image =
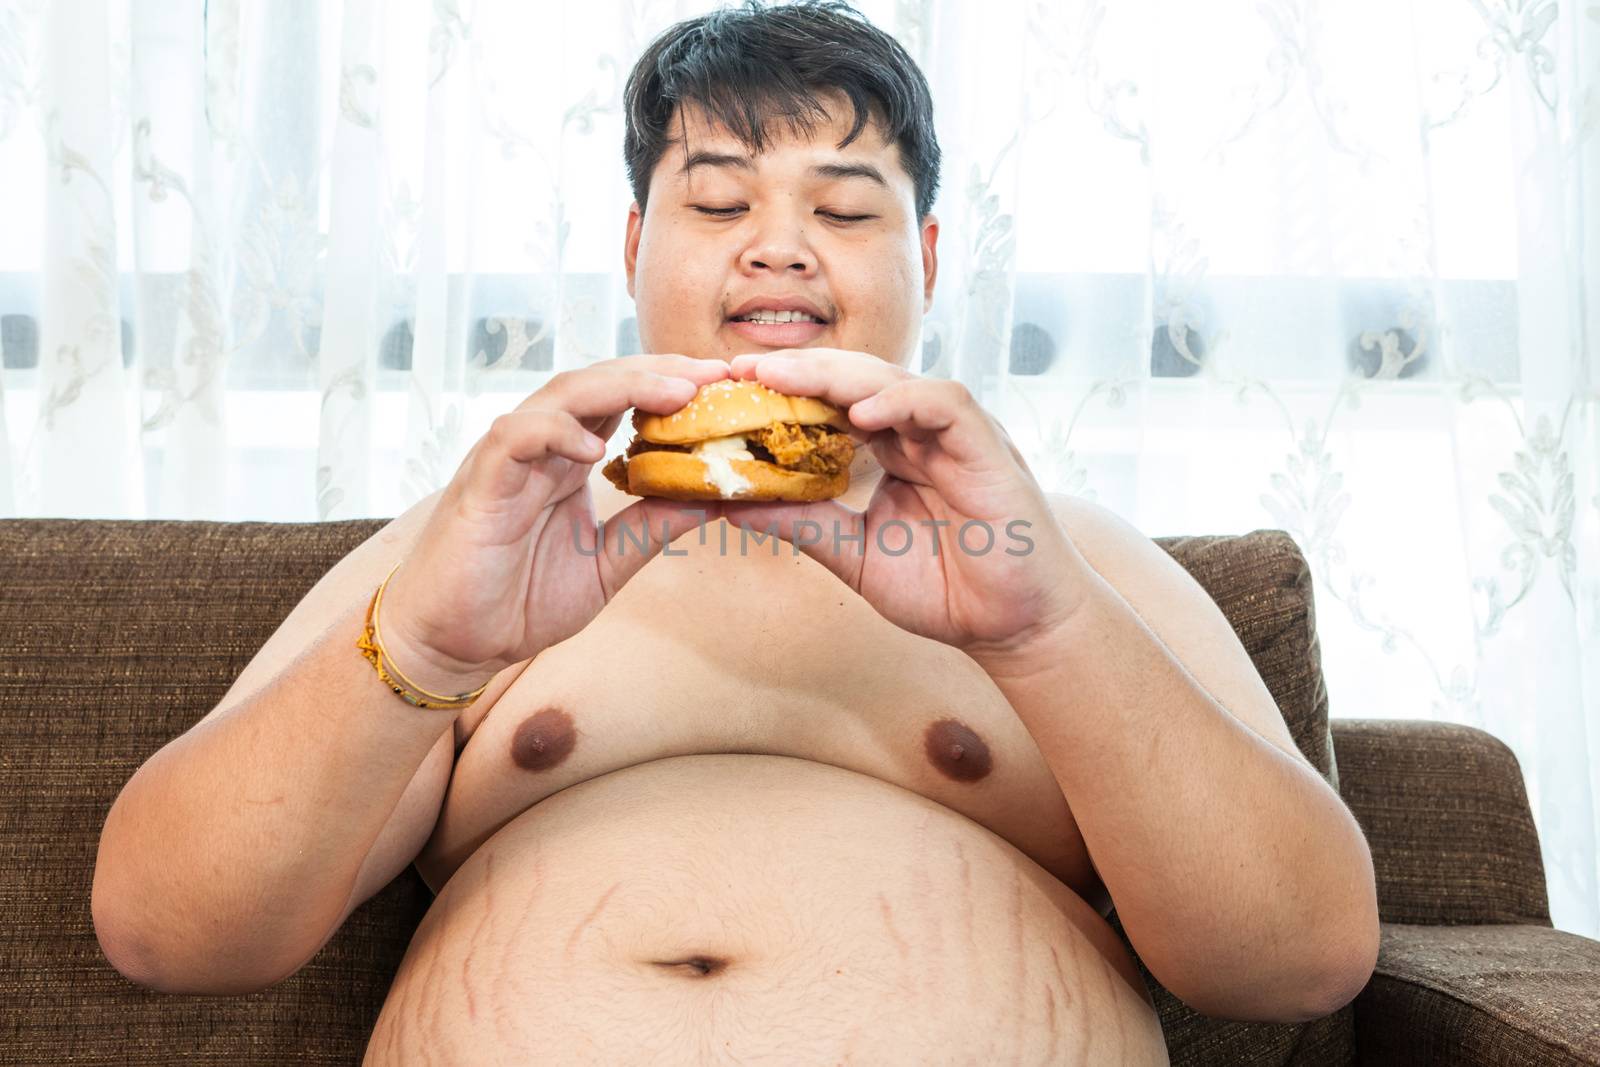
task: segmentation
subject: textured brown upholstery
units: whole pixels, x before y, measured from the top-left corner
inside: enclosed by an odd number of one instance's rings
[[[358,910],[306,968],[264,993],[232,998],[166,996],[130,984],[103,960],[89,918],[90,887],[99,830],[116,793],[148,756],[205,714],[297,601],[329,567],[383,524],[375,520],[321,524],[0,520],[0,798],[0,1064],[167,1064],[180,1059],[238,1064],[356,1063],[410,937],[431,899],[411,870]],[[1385,1063],[1600,1063],[1592,1020],[1575,1021],[1584,995],[1596,1002],[1596,943],[1549,930],[1538,849],[1515,761],[1499,743],[1476,731],[1417,723],[1329,723],[1313,627],[1310,575],[1293,541],[1280,532],[1160,540],[1214,597],[1239,634],[1307,757],[1344,792],[1373,842],[1385,918],[1413,924],[1478,924],[1387,926],[1379,973],[1353,1006],[1307,1025],[1243,1024],[1197,1016],[1151,979],[1175,1064],[1342,1064],[1355,1062],[1358,1047]]]
[[[1364,829],[1380,878],[1380,917],[1385,923],[1454,924],[1550,923],[1540,848],[1516,758],[1505,744],[1485,732],[1448,723],[1351,720],[1336,721],[1333,728],[1343,775],[1341,794]]]
[[[1344,798],[1366,833],[1378,875],[1382,939],[1377,971],[1355,1003],[1358,1062],[1384,1065],[1455,1064],[1467,1066],[1600,1064],[1600,942],[1551,929],[1539,846],[1517,761],[1503,742],[1469,727],[1427,722],[1336,720],[1333,726]]]
[[[355,1064],[411,936],[432,898],[412,869],[358,910],[303,970],[264,993],[234,998],[167,996],[136,987],[111,968],[101,953],[90,916],[90,893],[100,827],[120,788],[149,756],[208,712],[297,601],[331,565],[383,524],[373,521],[315,524],[0,520],[0,727],[7,741],[0,763],[0,879],[0,1064],[167,1064],[192,1055],[199,1061],[242,1065]]]
[[[1589,1065],[1600,1061],[1600,943],[1540,925],[1431,926],[1384,924],[1378,971],[1357,1001],[1356,1019],[1360,1063],[1391,1065],[1442,1063],[1457,1065]]]

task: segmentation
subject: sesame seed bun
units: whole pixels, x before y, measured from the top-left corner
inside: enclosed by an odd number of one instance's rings
[[[774,423],[791,423],[801,425],[827,425],[847,434],[851,427],[844,410],[818,398],[780,394],[753,380],[726,379],[703,386],[685,407],[670,415],[658,415],[634,410],[633,427],[644,440],[660,444],[692,444],[712,438],[763,428]]]

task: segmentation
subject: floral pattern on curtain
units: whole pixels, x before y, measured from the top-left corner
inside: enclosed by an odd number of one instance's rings
[[[941,275],[917,370],[964,381],[1007,425],[1045,488],[1095,498],[1152,535],[1286,529],[1314,566],[1318,628],[1334,715],[1441,719],[1485,728],[1512,745],[1529,781],[1557,926],[1600,936],[1600,393],[1600,0],[990,0],[865,0],[858,6],[917,56],[933,87],[946,163],[939,202]],[[0,515],[303,520],[393,515],[442,485],[487,423],[557,372],[638,348],[620,260],[626,205],[618,96],[632,61],[652,35],[708,3],[626,0],[531,5],[504,0],[0,1]]]

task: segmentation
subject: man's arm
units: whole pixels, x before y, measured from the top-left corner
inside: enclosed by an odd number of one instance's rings
[[[91,914],[107,960],[133,982],[164,992],[228,995],[258,991],[278,982],[310,959],[355,909],[411,864],[434,827],[453,766],[452,727],[465,712],[410,707],[383,686],[356,646],[372,591],[411,546],[438,498],[437,492],[417,504],[337,562],[292,610],[209,714],[150,757],[119,793],[102,827],[91,891]],[[499,675],[469,712],[481,715],[504,688]]]
[[[1052,507],[1095,574],[1085,606],[1061,627],[991,673],[1053,768],[1129,938],[1147,967],[1172,993],[1203,1014],[1251,1021],[1292,1021],[1326,1016],[1354,998],[1375,967],[1378,939],[1376,891],[1370,852],[1359,826],[1338,796],[1296,749],[1275,703],[1224,616],[1200,586],[1156,544],[1107,510],[1078,499],[1052,496]]]

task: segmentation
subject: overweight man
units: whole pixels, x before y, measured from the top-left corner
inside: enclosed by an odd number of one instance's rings
[[[210,714],[143,764],[107,814],[93,884],[93,920],[108,961],[131,980],[160,992],[242,994],[279,983],[309,961],[355,909],[413,864],[436,895],[401,964],[365,1052],[369,1063],[1162,1064],[1168,1056],[1149,990],[1106,918],[1112,907],[1149,972],[1199,1013],[1240,1020],[1309,1020],[1340,1009],[1375,967],[1379,927],[1369,848],[1347,808],[1297,750],[1272,698],[1218,607],[1157,545],[1103,507],[1043,491],[1003,428],[961,385],[910,371],[938,275],[938,150],[924,76],[898,44],[840,3],[724,10],[674,25],[646,49],[627,83],[625,157],[632,188],[622,260],[644,351],[561,373],[491,424],[448,483],[340,560],[296,606]],[[623,494],[600,475],[607,444],[630,411],[668,415],[725,377],[843,408],[857,446],[845,495],[817,503],[679,502]],[[980,552],[973,524],[1027,533]],[[845,536],[795,537],[802,520]]]

